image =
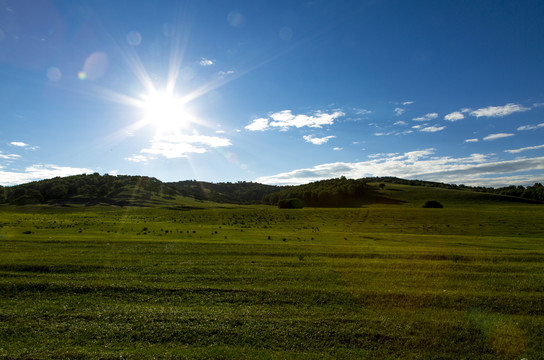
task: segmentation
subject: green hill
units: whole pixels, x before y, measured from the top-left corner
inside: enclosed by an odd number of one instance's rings
[[[298,207],[358,207],[373,204],[387,204],[421,206],[425,201],[434,200],[452,206],[481,203],[513,202],[544,203],[544,186],[537,184],[529,187],[511,186],[497,189],[481,187],[473,187],[416,180],[408,180],[390,177],[376,178],[348,179],[344,177],[319,181],[297,186],[275,186],[251,182],[215,183],[191,180],[165,183],[153,177],[123,175],[113,176],[94,173],[45,180],[7,187],[0,187],[0,202],[16,205],[43,204],[62,206],[74,205],[157,206],[184,208],[197,208],[215,206],[219,203],[224,204],[263,204],[288,206],[294,201]]]
[[[164,183],[155,178],[142,176],[129,176],[125,175],[113,176],[94,173],[45,180],[9,187],[0,187],[0,203],[7,203],[16,205],[35,204],[66,205],[93,205],[142,206],[180,206],[195,207],[210,206],[205,202],[240,204],[260,204],[264,195],[283,188],[279,187],[249,182],[227,183],[212,183],[196,181],[183,181],[172,183]]]

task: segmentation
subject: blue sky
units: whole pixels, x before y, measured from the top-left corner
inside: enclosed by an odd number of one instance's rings
[[[0,185],[10,185],[52,177],[92,172],[152,176],[164,181],[194,179],[217,182],[254,181],[273,184],[297,184],[336,177],[393,176],[471,185],[502,186],[512,184],[528,185],[544,181],[544,3],[540,1],[193,1],[104,1],[0,0]]]

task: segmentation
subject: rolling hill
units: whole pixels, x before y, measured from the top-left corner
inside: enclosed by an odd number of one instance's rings
[[[416,180],[409,180],[391,177],[352,179],[341,178],[318,181],[298,186],[278,186],[261,184],[252,182],[214,183],[192,180],[173,182],[163,182],[153,177],[123,175],[115,176],[94,173],[44,180],[8,187],[0,187],[0,202],[14,205],[43,204],[62,206],[75,205],[156,206],[184,208],[197,208],[214,206],[218,204],[260,204],[277,205],[290,199],[299,199],[301,206],[318,207],[355,207],[372,204],[389,204],[418,206],[428,199],[451,204],[513,202],[536,203],[544,203],[544,186],[537,184],[528,187],[514,186],[499,188],[473,187]]]

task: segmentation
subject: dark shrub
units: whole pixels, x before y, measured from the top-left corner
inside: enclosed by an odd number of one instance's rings
[[[423,208],[443,208],[443,206],[440,202],[433,200],[428,200],[423,206]]]
[[[299,209],[304,207],[304,205],[303,201],[297,198],[293,198],[289,199],[283,199],[278,202],[278,207],[281,209]]]

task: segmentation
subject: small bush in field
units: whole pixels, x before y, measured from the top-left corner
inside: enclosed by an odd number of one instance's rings
[[[440,202],[433,200],[428,200],[423,206],[423,208],[443,208],[443,206]]]

